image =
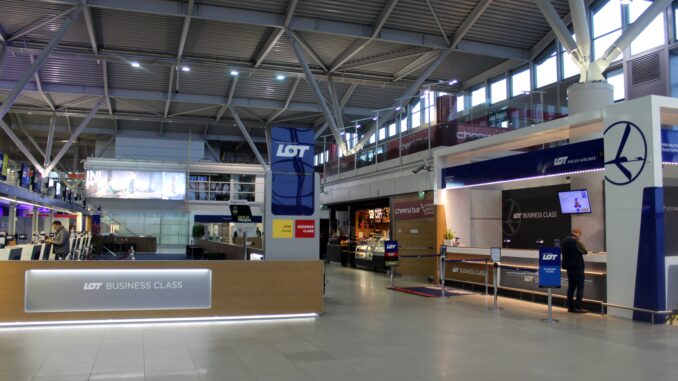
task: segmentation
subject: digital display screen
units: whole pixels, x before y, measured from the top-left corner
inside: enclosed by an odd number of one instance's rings
[[[42,191],[42,176],[39,171],[35,171],[33,175],[33,191],[39,193]]]
[[[561,209],[562,214],[570,214],[591,213],[590,201],[589,199],[588,192],[585,188],[580,190],[575,190],[563,192],[558,192]]]
[[[55,198],[60,198],[61,196],[61,184],[60,182],[56,182],[55,187]]]
[[[181,200],[185,199],[186,187],[186,174],[182,172],[163,172],[116,170],[87,170],[86,188],[88,197],[101,198]]]

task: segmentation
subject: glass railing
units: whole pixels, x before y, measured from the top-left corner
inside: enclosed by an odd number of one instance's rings
[[[323,163],[316,166],[316,170],[323,173],[323,178],[351,172],[383,162],[395,159],[442,146],[452,146],[521,128],[527,127],[567,116],[567,109],[558,107],[554,105],[536,105],[527,101],[511,101],[488,107],[479,107],[459,114],[456,119],[449,121],[432,125],[425,125],[399,133],[377,142],[366,145],[363,149],[354,154],[341,157],[331,157]],[[325,149],[331,152],[337,152],[336,146],[325,143]]]

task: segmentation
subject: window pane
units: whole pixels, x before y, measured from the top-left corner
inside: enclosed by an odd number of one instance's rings
[[[481,87],[471,92],[471,99],[472,103],[471,106],[473,107],[478,105],[483,104],[486,102],[486,98],[485,87]]]
[[[530,68],[517,73],[513,74],[511,78],[512,84],[512,96],[517,96],[522,94],[531,90],[530,79]]]
[[[563,70],[563,78],[569,78],[576,75],[580,74],[578,67],[574,61],[572,59],[569,54],[565,53],[562,54]]]
[[[664,44],[665,40],[664,31],[664,18],[663,13],[660,13],[641,33],[631,44],[631,54],[637,54]],[[651,4],[651,2],[645,1],[634,1],[629,4],[629,17],[631,22],[634,22]]]
[[[494,82],[490,85],[490,99],[492,104],[502,101],[507,99],[507,85],[506,78],[498,81]]]
[[[621,100],[625,99],[625,87],[623,71],[619,71],[612,73],[608,74],[607,79],[608,83],[612,85],[614,89],[613,95],[615,101]]]
[[[412,113],[412,128],[416,128],[420,126],[421,124],[421,115],[419,111]]]
[[[607,35],[594,40],[593,43],[594,55],[594,59],[598,59],[612,44],[621,34],[621,30],[614,32]],[[617,59],[621,59],[621,56]]]
[[[457,111],[460,112],[464,110],[464,102],[465,100],[463,95],[458,95],[457,98],[456,103]]]
[[[407,131],[408,127],[407,123],[407,119],[404,117],[403,117],[400,122],[400,127],[402,132]]]
[[[553,83],[557,81],[557,62],[555,54],[540,64],[536,66],[536,77],[537,88],[540,88],[549,84]]]
[[[384,127],[379,129],[379,140],[382,140],[386,138],[386,128]]]
[[[389,137],[393,136],[397,134],[396,125],[397,124],[393,123],[389,125]]]
[[[622,18],[621,13],[621,7],[619,1],[611,0],[593,15],[593,37],[595,38],[621,28],[621,22]]]
[[[376,134],[374,134],[370,137],[369,142],[371,144],[376,142]]]

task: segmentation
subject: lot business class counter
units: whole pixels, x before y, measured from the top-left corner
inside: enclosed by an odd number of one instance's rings
[[[311,314],[323,313],[323,262],[314,260],[296,261],[116,261],[95,260],[86,261],[5,260],[0,263],[0,325],[63,322],[124,320],[129,319],[215,319],[227,317]],[[33,250],[22,247],[22,252]]]
[[[538,250],[502,249],[502,258],[498,275],[499,289],[535,294],[546,294],[545,290],[539,288],[538,267]],[[485,282],[485,271],[489,271],[488,282],[491,287],[492,283],[491,267],[486,266],[485,260],[490,258],[490,248],[454,247],[447,247],[447,259],[464,261],[451,261],[446,264],[446,280],[484,286]],[[607,302],[606,281],[607,253],[591,253],[584,256],[586,267],[585,290],[584,298],[592,303]],[[565,297],[567,289],[567,275],[564,269],[561,273],[561,288],[553,290],[554,295]]]

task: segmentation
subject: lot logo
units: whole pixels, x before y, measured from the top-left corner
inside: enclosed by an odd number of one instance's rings
[[[302,157],[305,155],[306,151],[310,150],[310,146],[302,145],[286,145],[280,144],[277,151],[276,155],[279,157]]]
[[[516,200],[512,199],[507,199],[503,204],[504,214],[506,218],[502,223],[503,231],[506,236],[512,236],[516,234],[519,230],[521,224],[522,218],[522,214],[520,206]]]
[[[558,259],[558,254],[545,254],[542,256],[542,260],[545,261],[552,261]]]
[[[393,244],[394,243],[390,244],[387,244],[386,246],[386,250],[393,250],[397,249],[397,244]]]
[[[606,156],[605,167],[605,178],[608,182],[620,186],[629,184],[639,177],[643,170],[647,159],[647,143],[643,133],[638,126],[630,122],[624,121],[620,121],[609,126],[604,132],[605,138],[605,145],[610,144],[616,148],[615,155],[610,161]]]
[[[84,282],[83,290],[100,290],[103,284],[103,282],[86,282],[85,284]]]
[[[567,163],[568,156],[564,156],[562,157],[558,157],[554,159],[554,166],[556,166],[563,165]]]

